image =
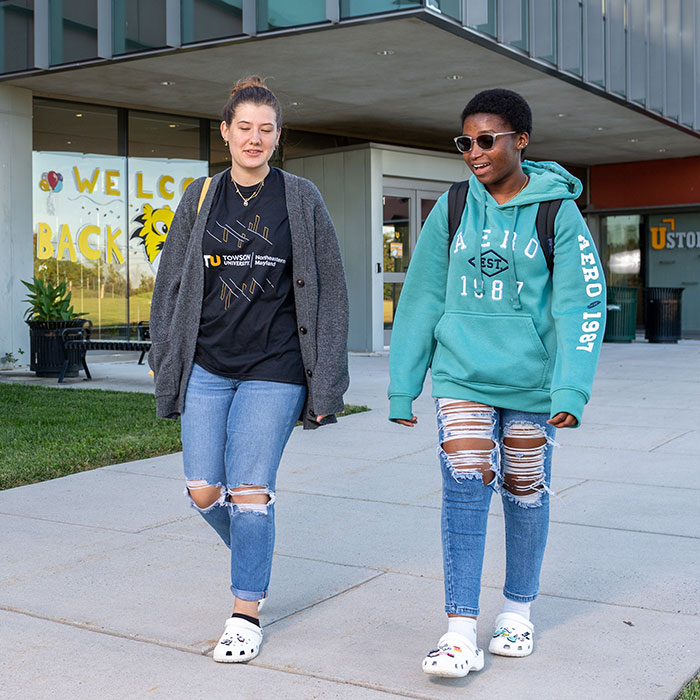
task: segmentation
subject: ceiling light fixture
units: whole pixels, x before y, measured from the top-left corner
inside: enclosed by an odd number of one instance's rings
[[[566,113],[557,113],[556,116],[558,118],[564,118],[568,116]]]
[[[173,123],[172,123],[168,125],[170,129],[171,128],[177,128],[178,125]]]
[[[599,131],[604,131],[604,127],[599,126],[595,128],[595,130],[601,132]]]
[[[658,151],[659,153],[663,153],[667,152],[667,149],[665,148],[659,148]]]
[[[376,51],[376,55],[381,56],[385,56],[394,55],[394,50],[378,50],[380,51]]]
[[[161,80],[160,85],[165,86],[170,86],[174,84],[174,82],[165,80],[167,81],[162,81]]]
[[[639,139],[637,138],[630,138],[629,137],[628,142],[633,143],[638,143],[639,141]]]
[[[463,76],[459,74],[454,74],[446,76],[446,79],[451,80],[459,80],[463,79]]]
[[[75,117],[78,118],[82,118],[84,116],[83,113],[75,113]]]
[[[290,106],[295,107],[303,106],[303,102],[298,101],[294,101],[290,103]]]

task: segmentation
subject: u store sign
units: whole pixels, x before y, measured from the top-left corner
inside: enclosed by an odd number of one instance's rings
[[[659,223],[650,225],[650,235],[651,247],[653,250],[676,249],[693,249],[700,248],[700,231],[680,231],[676,230],[676,218],[663,218]]]

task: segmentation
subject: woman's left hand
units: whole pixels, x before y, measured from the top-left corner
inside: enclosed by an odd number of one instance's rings
[[[320,423],[328,414],[322,414],[316,416],[315,420]]]
[[[556,428],[574,428],[578,423],[576,417],[571,414],[564,412],[559,412],[547,421],[547,423],[552,425]]]

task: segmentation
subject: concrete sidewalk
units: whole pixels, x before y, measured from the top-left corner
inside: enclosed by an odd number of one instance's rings
[[[436,680],[421,673],[420,660],[444,630],[440,528],[440,478],[435,453],[435,422],[428,387],[416,404],[419,426],[411,430],[387,423],[385,395],[388,365],[386,356],[351,356],[352,385],[345,400],[370,405],[372,412],[342,418],[338,425],[311,432],[294,431],[279,473],[276,553],[269,601],[262,615],[266,636],[260,656],[248,665],[216,665],[209,656],[231,607],[226,549],[182,497],[181,454],[117,465],[0,493],[0,696],[10,699],[247,698],[292,700],[486,697],[525,700],[633,700],[671,700],[700,665],[700,341],[687,341],[674,345],[605,345],[594,392],[581,429],[558,432],[561,448],[555,456],[551,531],[539,599],[533,606],[537,651],[525,660],[487,656],[484,670],[459,680]],[[499,499],[493,501],[484,571],[479,642],[487,647],[493,618],[500,611],[504,565],[503,522]],[[94,352],[88,358],[95,381],[67,380],[67,387],[151,389],[145,368],[129,363],[95,362]],[[34,381],[18,370],[0,373],[0,380]]]

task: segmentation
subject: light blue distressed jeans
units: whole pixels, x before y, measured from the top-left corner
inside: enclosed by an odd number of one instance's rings
[[[479,612],[479,600],[489,506],[493,491],[501,494],[505,519],[506,555],[505,597],[518,602],[531,602],[537,597],[540,572],[547,539],[549,519],[549,490],[554,428],[546,423],[549,414],[531,413],[492,407],[473,402],[441,398],[435,400],[440,444],[439,453],[443,480],[442,531],[446,613],[476,617]],[[465,440],[470,441],[468,449],[457,449]]]
[[[270,578],[275,533],[274,510],[276,477],[283,450],[300,415],[306,397],[306,386],[279,382],[235,380],[213,374],[195,364],[189,378],[181,424],[185,478],[188,493],[213,486],[220,488],[220,495],[217,501],[207,508],[200,508],[191,502],[231,550],[231,591],[241,600],[254,601],[265,597]],[[269,499],[268,503],[233,503],[232,496],[235,488],[235,496],[267,494]]]

